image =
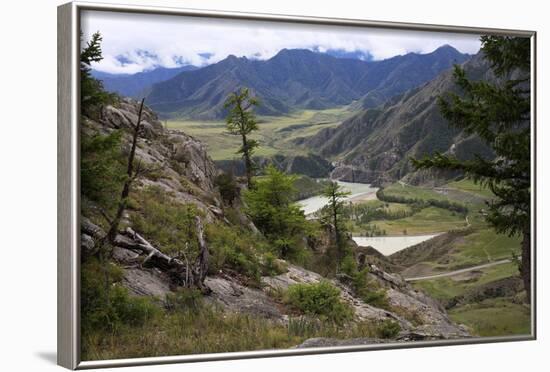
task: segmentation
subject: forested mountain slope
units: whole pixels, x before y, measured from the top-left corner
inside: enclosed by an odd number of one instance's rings
[[[370,183],[380,183],[396,181],[413,171],[409,161],[410,157],[420,158],[435,151],[452,153],[463,160],[476,154],[492,157],[490,150],[478,139],[450,126],[441,115],[437,101],[438,97],[448,92],[458,92],[451,71],[447,70],[431,81],[402,95],[391,100],[384,105],[365,110],[346,120],[340,126],[323,130],[311,137],[297,139],[297,143],[313,150],[325,157],[339,160],[338,166],[333,172],[333,177]],[[489,67],[480,54],[464,64],[467,75],[475,79],[492,79]]]

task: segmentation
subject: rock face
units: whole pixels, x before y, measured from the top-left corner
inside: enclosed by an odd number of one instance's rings
[[[402,330],[398,338],[431,339],[444,339],[470,336],[463,327],[456,325],[449,319],[441,305],[421,292],[417,291],[405,282],[402,277],[397,274],[389,274],[372,265],[369,268],[369,275],[371,280],[375,280],[387,290],[387,296],[392,309],[401,309],[399,313],[374,307],[355,297],[351,289],[339,281],[331,279],[331,283],[341,290],[341,298],[353,307],[357,321],[376,321],[392,320],[398,322]],[[286,289],[291,285],[301,283],[317,283],[324,279],[320,275],[294,265],[289,265],[288,272],[274,277],[264,277],[262,280],[266,287],[275,290]]]
[[[107,106],[101,110],[101,123],[106,127],[110,127],[116,129],[130,129],[136,123],[139,112],[139,107],[138,102],[128,98],[124,98],[115,106]],[[152,138],[157,136],[162,133],[163,127],[155,113],[145,108],[142,114],[142,125],[144,129],[143,136],[147,138]]]
[[[287,321],[288,317],[282,313],[276,302],[260,289],[246,287],[239,283],[233,278],[226,276],[221,276],[217,277],[208,277],[205,281],[205,283],[211,291],[209,298],[214,301],[228,311],[239,313],[245,313],[281,322]]]
[[[144,130],[139,139],[136,151],[136,161],[141,161],[146,166],[158,169],[154,176],[149,176],[140,180],[142,186],[157,186],[172,194],[175,201],[185,203],[194,203],[206,216],[208,222],[216,218],[215,214],[221,204],[220,196],[215,189],[214,182],[218,170],[206,151],[206,146],[195,138],[178,131],[166,130],[154,112],[144,105],[142,116],[142,123]],[[96,133],[108,133],[114,130],[131,128],[137,121],[139,106],[139,102],[124,97],[116,106],[108,106],[103,108],[99,120],[95,121],[88,119],[83,120],[82,129],[86,135],[92,135]],[[128,132],[124,137],[126,148],[129,149],[130,135]]]

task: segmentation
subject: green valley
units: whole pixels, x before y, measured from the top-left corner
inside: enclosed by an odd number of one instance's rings
[[[310,136],[325,128],[335,127],[354,112],[347,106],[336,108],[317,110],[300,110],[288,115],[276,116],[258,116],[258,124],[261,130],[256,134],[252,135],[253,139],[259,141],[260,145],[255,155],[268,157],[278,154],[285,155],[306,154],[308,150],[295,146],[292,141],[296,138]],[[165,122],[169,129],[181,130],[197,138],[207,145],[209,154],[213,160],[225,160],[238,159],[239,155],[234,153],[239,144],[239,138],[228,133],[225,121],[219,120],[201,121],[190,119],[169,119]]]

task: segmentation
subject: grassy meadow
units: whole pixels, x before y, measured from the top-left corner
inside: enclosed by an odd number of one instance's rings
[[[259,141],[260,145],[255,153],[256,156],[269,156],[277,154],[290,155],[305,153],[305,150],[298,149],[291,140],[301,137],[310,136],[325,128],[337,126],[353,112],[346,106],[337,108],[318,110],[300,110],[285,116],[258,116],[258,123],[260,130],[252,134],[250,138]],[[241,157],[235,153],[241,144],[240,137],[227,133],[225,121],[199,121],[182,118],[168,120],[166,124],[169,129],[181,130],[197,138],[207,144],[209,154],[213,160],[227,160]]]

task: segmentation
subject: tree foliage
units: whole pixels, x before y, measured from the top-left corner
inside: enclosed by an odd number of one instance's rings
[[[323,210],[323,218],[324,222],[332,224],[334,230],[337,247],[339,251],[339,258],[340,260],[345,256],[344,248],[344,241],[342,237],[345,231],[344,220],[344,200],[346,196],[350,195],[350,192],[344,191],[342,187],[335,181],[329,183],[323,191],[322,195],[328,199],[328,203]]]
[[[471,81],[462,67],[455,66],[454,75],[456,83],[462,91],[462,95],[450,94],[439,98],[439,103],[442,114],[452,125],[462,129],[469,134],[476,134],[493,150],[496,156],[492,161],[477,155],[471,160],[462,161],[450,155],[438,153],[431,157],[420,160],[412,159],[416,169],[429,168],[460,171],[476,182],[487,185],[496,197],[488,203],[488,212],[487,219],[499,233],[506,233],[510,235],[523,234],[522,271],[526,288],[529,292],[528,268],[530,264],[529,244],[530,234],[530,200],[531,164],[530,109],[530,42],[529,38],[492,36],[483,36],[481,48],[495,75],[494,81]]]
[[[103,59],[101,47],[102,37],[98,30],[81,50],[80,59],[80,76],[81,82],[80,86],[81,94],[81,108],[84,115],[91,116],[96,114],[98,109],[103,105],[111,103],[115,101],[117,97],[116,95],[105,91],[102,82],[91,76],[91,64],[99,62]]]
[[[457,84],[463,91],[463,96],[451,94],[438,100],[444,117],[453,125],[462,129],[469,134],[475,133],[492,148],[496,155],[495,160],[488,160],[476,155],[473,160],[461,161],[450,155],[436,153],[433,157],[412,161],[416,168],[431,168],[459,170],[475,181],[487,185],[497,198],[489,203],[489,214],[487,218],[500,233],[520,234],[530,227],[530,93],[528,85],[529,77],[529,39],[489,36],[483,36],[482,40],[484,52],[500,82],[478,81],[470,81],[461,67],[455,66],[454,76]]]
[[[214,183],[218,188],[221,196],[224,201],[232,207],[234,200],[240,195],[240,190],[236,180],[232,172],[224,172],[215,177]]]
[[[338,324],[342,324],[352,318],[354,313],[352,308],[340,298],[340,290],[327,281],[321,281],[317,283],[307,284],[296,284],[289,287],[286,295],[288,303],[307,315],[316,316],[323,320],[327,320]]]
[[[122,132],[115,131],[107,135],[82,136],[81,143],[81,193],[89,199],[100,204],[107,209],[116,203],[117,197],[121,186],[125,179],[124,174],[123,157],[121,149],[122,136]]]
[[[258,228],[276,248],[280,256],[287,258],[296,252],[296,247],[301,244],[299,241],[305,230],[305,217],[299,206],[293,201],[296,191],[294,187],[295,176],[285,174],[272,165],[269,165],[265,170],[266,176],[260,180],[256,181],[254,189],[250,190],[245,194],[246,208],[247,213]]]
[[[242,88],[241,90],[231,93],[225,103],[225,108],[229,109],[229,113],[226,119],[226,123],[229,133],[240,136],[242,141],[241,146],[237,152],[238,154],[242,154],[245,164],[248,188],[252,188],[252,178],[254,174],[255,167],[253,163],[252,158],[255,150],[259,145],[257,141],[250,138],[249,137],[252,132],[258,130],[257,121],[253,109],[260,104],[257,98],[251,96],[248,88]]]

